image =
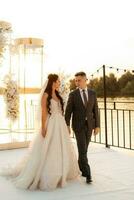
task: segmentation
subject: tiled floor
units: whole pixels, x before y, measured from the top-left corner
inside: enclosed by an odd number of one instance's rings
[[[69,182],[65,188],[59,188],[55,190],[50,192],[36,191],[25,191],[16,189],[12,183],[4,177],[0,177],[0,194],[3,200],[38,200],[36,199],[42,200],[106,200],[134,200],[134,151],[128,151],[113,149],[107,149],[101,145],[91,143],[89,148],[88,155],[89,162],[91,166],[92,171],[93,183],[90,185],[86,185],[84,177],[77,181]],[[14,150],[0,151],[0,166],[5,165],[7,162],[10,163],[14,162],[21,157],[25,153],[27,149],[17,149],[19,150]]]

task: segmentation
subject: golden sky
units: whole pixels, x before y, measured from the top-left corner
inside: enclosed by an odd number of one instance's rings
[[[12,23],[13,31],[13,37],[39,37],[44,39],[45,65],[46,72],[52,71],[51,72],[63,69],[69,73],[75,73],[76,71],[83,70],[89,73],[93,72],[104,64],[109,66],[126,67],[132,68],[134,64],[134,30],[133,21],[134,17],[133,6],[133,0],[33,0],[1,0],[0,5],[1,9],[0,14],[0,20],[5,20]]]

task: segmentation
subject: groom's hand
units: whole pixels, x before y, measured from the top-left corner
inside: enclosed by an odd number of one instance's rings
[[[96,135],[100,132],[100,128],[98,127],[96,127],[93,131],[94,135]]]
[[[71,130],[69,125],[68,127],[68,131],[70,135],[71,134]]]

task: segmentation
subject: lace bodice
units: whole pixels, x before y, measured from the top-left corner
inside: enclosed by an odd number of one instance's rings
[[[61,106],[60,102],[58,102],[52,98],[51,101],[51,114],[54,114],[58,113],[62,114]]]

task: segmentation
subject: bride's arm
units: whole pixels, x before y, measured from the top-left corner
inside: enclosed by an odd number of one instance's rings
[[[42,121],[42,126],[41,133],[44,138],[46,134],[46,122],[48,113],[47,108],[47,100],[48,94],[44,93],[44,95],[42,96],[41,105],[42,115],[42,119],[41,123]]]

